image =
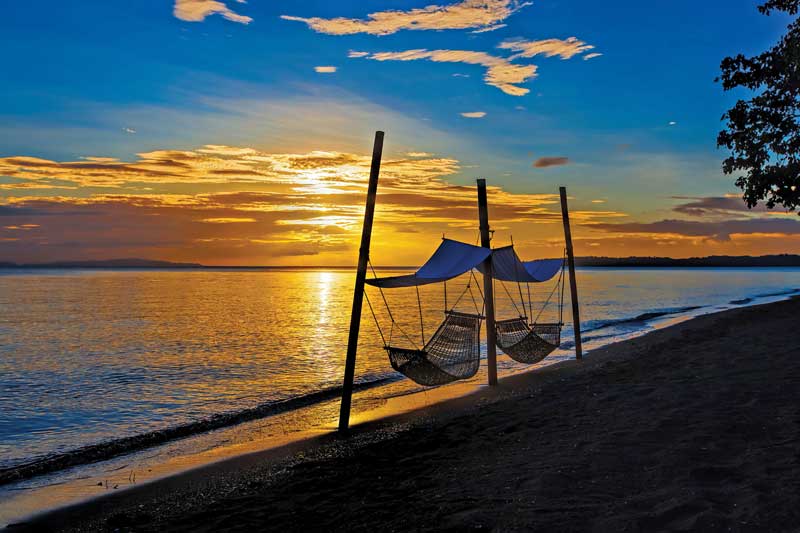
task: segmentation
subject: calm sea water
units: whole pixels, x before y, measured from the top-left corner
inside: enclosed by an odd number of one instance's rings
[[[340,386],[354,275],[352,271],[46,271],[4,270],[0,276],[0,468],[105,441],[175,426],[214,415],[294,398]],[[660,320],[785,297],[800,288],[800,269],[585,269],[578,271],[585,336],[590,348],[649,330]],[[365,304],[357,373],[359,383],[400,377],[391,370],[371,316]],[[397,322],[411,337],[410,342],[395,332],[396,344],[422,343],[415,290],[405,289],[386,292]],[[441,286],[422,287],[424,333],[431,334],[442,317],[443,295]],[[499,318],[518,314],[502,286],[496,285]],[[384,329],[389,330],[389,319],[378,292],[368,291]],[[469,280],[465,278],[448,283],[449,303],[453,302]],[[552,283],[534,287],[535,308],[539,308],[552,287]],[[564,349],[549,360],[567,358],[573,332],[566,326]],[[551,305],[543,311],[541,321],[558,320],[558,305]],[[458,307],[463,310],[475,310],[469,292]],[[515,370],[516,364],[502,360],[501,373]],[[518,299],[518,286],[510,284],[507,290]],[[565,322],[571,317],[566,301]],[[479,306],[481,294],[472,288]]]

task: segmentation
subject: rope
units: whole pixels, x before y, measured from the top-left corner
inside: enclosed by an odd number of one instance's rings
[[[389,345],[387,343],[379,322],[368,295],[366,289],[364,291],[364,295],[376,326],[381,337],[385,348]]]
[[[518,290],[520,296],[521,304],[523,311],[520,315],[520,317],[524,317],[525,303],[523,295],[521,288],[521,282],[519,281],[518,268],[519,261],[514,261],[515,276],[517,279]],[[511,235],[511,241],[512,247],[514,246],[513,237]],[[515,249],[514,251],[515,255],[516,255]],[[513,304],[513,298],[512,301]]]
[[[445,313],[448,309],[447,302],[448,302],[447,297],[447,282],[445,279],[444,284],[444,307]]]
[[[463,298],[470,289],[470,284],[468,283],[455,303],[450,310],[454,310],[458,305]]]
[[[563,267],[562,269],[557,282],[554,286],[550,294],[539,312],[536,317],[533,323],[534,325],[538,323],[538,321],[542,314],[549,304],[552,298],[559,286],[563,286],[562,281],[564,276],[564,272]]]
[[[474,294],[471,288],[472,287],[468,285],[469,292],[475,308],[478,315],[482,314],[477,305],[477,303],[474,297]]]
[[[423,316],[422,311],[420,294],[418,286],[415,286],[418,303],[419,314],[421,331],[422,345],[423,346],[426,344],[424,330]]]
[[[561,292],[559,306],[559,323],[563,324],[564,297],[565,287],[565,278],[564,274],[566,263],[566,247],[564,251],[564,256],[562,260],[561,277]]]
[[[509,291],[507,288],[506,284],[501,280],[501,285],[502,285],[510,300],[515,309],[520,317],[520,318],[524,317],[524,301],[522,302],[523,308],[523,312],[521,313]]]
[[[526,283],[527,290],[528,296],[529,317],[533,315],[532,306],[532,301],[531,294],[530,283]]]
[[[382,289],[379,285],[378,288],[390,318],[393,323],[395,322],[394,318],[391,312],[388,302]],[[368,263],[375,279],[379,279],[373,265],[372,264],[370,259],[368,257]]]
[[[482,300],[482,308],[479,314],[483,315],[485,314],[485,310],[486,302],[485,297],[481,289],[473,270],[470,270],[470,274],[473,281],[474,280]]]
[[[382,287],[378,286],[378,288],[391,321],[391,328],[389,338],[389,345],[393,337],[394,327],[397,326],[397,328],[401,333],[411,344],[416,346],[416,342],[412,340],[410,336],[394,318]],[[375,279],[379,279],[370,259],[368,257],[368,264],[372,272]],[[424,345],[424,336],[423,338],[423,347]],[[366,295],[366,288],[365,293]]]

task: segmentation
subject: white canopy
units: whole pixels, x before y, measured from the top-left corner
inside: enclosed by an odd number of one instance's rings
[[[417,286],[445,281],[459,276],[468,272],[484,261],[492,254],[489,249],[468,244],[444,238],[438,249],[416,273],[409,275],[389,277],[377,279],[367,279],[366,284],[383,288],[396,288]]]
[[[511,246],[491,251],[488,249],[444,238],[439,247],[429,259],[415,274],[374,279],[367,279],[366,284],[383,288],[397,288],[418,286],[446,281],[466,273],[475,268],[484,273],[483,263],[491,254],[494,278],[503,281],[538,283],[550,280],[559,272],[562,266],[562,259],[525,262],[520,260]]]
[[[512,245],[493,250],[492,256],[493,276],[496,280],[529,283],[538,283],[545,282],[553,278],[562,269],[563,259],[551,259],[526,262],[520,261]],[[484,268],[480,264],[477,269],[484,273]]]

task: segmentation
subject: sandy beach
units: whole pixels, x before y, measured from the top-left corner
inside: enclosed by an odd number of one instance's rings
[[[800,347],[795,331],[800,299],[708,315],[595,351],[582,362],[568,362],[505,379],[497,389],[483,388],[474,394],[399,417],[357,426],[348,440],[330,437],[231,460],[50,514],[10,529],[22,531],[55,530],[219,531],[282,530],[453,530],[472,529],[562,531],[648,531],[657,530],[793,531],[800,523],[800,458],[797,451],[800,423],[797,413]]]

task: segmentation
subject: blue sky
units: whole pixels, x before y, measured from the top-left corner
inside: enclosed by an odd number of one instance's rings
[[[492,31],[474,32],[487,26],[416,30],[400,29],[385,35],[325,33],[307,22],[280,17],[368,20],[368,14],[393,11],[389,19],[426,7],[427,1],[249,1],[177,0],[173,0],[122,2],[87,0],[71,3],[43,1],[15,3],[0,21],[0,53],[7,70],[0,91],[0,157],[30,157],[61,163],[96,157],[136,162],[139,154],[167,150],[191,151],[207,145],[246,147],[266,153],[307,153],[315,151],[368,154],[373,130],[386,129],[388,157],[420,152],[459,162],[456,170],[441,178],[454,185],[470,184],[480,175],[510,194],[549,194],[560,184],[569,185],[578,209],[608,211],[641,224],[674,218],[675,196],[709,198],[734,193],[733,178],[721,175],[720,164],[725,154],[714,147],[722,113],[741,95],[723,93],[714,80],[723,56],[738,53],[754,54],[775,43],[789,22],[786,17],[758,15],[755,1],[588,2],[583,0],[489,1],[485,10],[500,13]],[[374,54],[407,52],[411,50],[477,52],[512,65],[537,66],[536,78],[512,85],[527,94],[517,96],[485,82],[485,66],[458,62],[376,60]],[[567,59],[540,54],[515,59],[507,43],[573,38],[592,47]],[[120,187],[84,183],[72,190],[38,183],[35,198],[70,196],[83,199],[119,191]],[[158,195],[223,190],[197,179],[191,185],[158,183]],[[29,188],[12,189],[21,177],[8,175],[0,199],[34,201]],[[124,187],[126,194],[146,195],[154,188],[133,180]],[[473,12],[450,15],[451,25],[469,25]],[[472,0],[439,1],[436,5],[444,11]],[[537,160],[567,162],[535,169]],[[10,242],[9,256],[19,252],[20,239]],[[687,241],[672,255],[688,255]],[[335,72],[316,72],[315,67],[336,67]],[[609,245],[608,256],[625,252]],[[170,248],[170,257],[189,256]]]

